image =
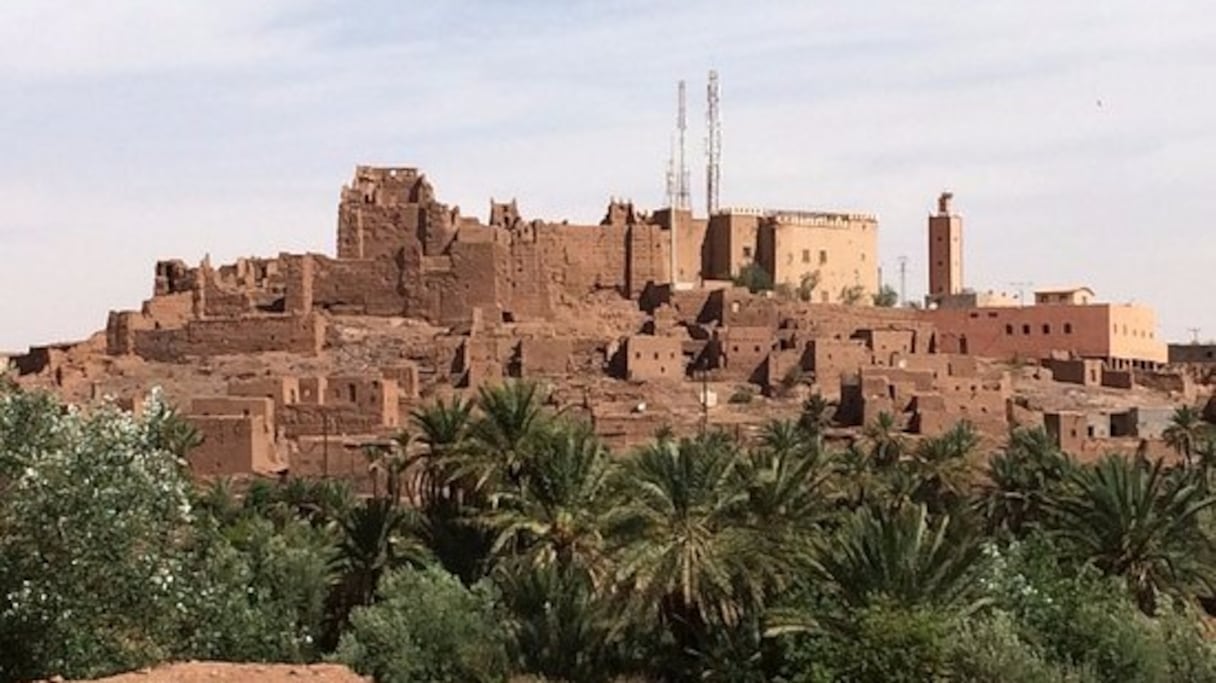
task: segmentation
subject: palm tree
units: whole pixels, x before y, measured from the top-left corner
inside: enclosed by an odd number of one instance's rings
[[[623,612],[624,605],[614,595],[597,590],[583,573],[563,569],[555,565],[518,568],[514,571],[496,571],[494,577],[510,615],[507,624],[518,666],[521,670],[555,679],[596,683],[608,681],[621,667],[623,656],[621,645],[632,623]]]
[[[972,467],[970,460],[978,444],[978,436],[973,427],[967,421],[961,421],[944,434],[922,441],[913,452],[911,467],[912,473],[917,483],[914,496],[918,501],[930,505],[933,511],[938,512],[952,508],[966,496],[971,482]]]
[[[881,467],[888,467],[899,461],[906,449],[905,439],[901,436],[899,426],[894,416],[886,411],[881,411],[870,424],[866,425],[863,431],[863,435],[870,444],[870,455],[875,464]]]
[[[1079,469],[1071,476],[1071,485],[1048,501],[1053,529],[1067,544],[1072,554],[1109,575],[1123,577],[1141,610],[1150,615],[1155,613],[1160,593],[1183,596],[1198,586],[1211,591],[1215,572],[1208,561],[1213,544],[1198,519],[1201,512],[1216,503],[1216,497],[1208,496],[1192,474],[1182,473],[1172,477],[1166,475],[1160,460],[1148,465],[1120,456],[1109,456],[1092,466]]]
[[[806,399],[803,403],[798,424],[807,434],[818,439],[830,425],[832,420],[830,403],[817,393]]]
[[[449,401],[440,400],[412,412],[411,421],[419,435],[417,439],[425,448],[419,464],[410,480],[409,498],[417,502],[421,515],[419,534],[444,567],[467,583],[472,583],[484,575],[492,541],[491,535],[476,523],[477,516],[487,507],[484,492],[479,490],[473,477],[461,475],[467,468],[466,459],[471,451],[469,433],[472,422],[473,403],[456,398]]]
[[[1200,412],[1188,404],[1176,409],[1170,421],[1170,425],[1163,431],[1163,437],[1167,445],[1177,452],[1183,459],[1185,466],[1189,468],[1192,464],[1192,458],[1200,444],[1210,431],[1210,426],[1204,421]]]
[[[976,504],[986,520],[989,533],[1002,529],[1016,536],[1043,520],[1043,500],[1056,492],[1068,480],[1075,465],[1069,457],[1060,450],[1050,435],[1042,428],[1019,428],[1011,431],[1006,447],[989,460],[985,480]]]
[[[867,508],[860,509],[834,538],[821,545],[819,562],[821,574],[837,597],[848,607],[863,607],[879,600],[889,600],[905,607],[928,605],[971,611],[983,605],[973,573],[983,553],[978,541],[947,515],[939,517],[936,522],[931,521],[927,508],[924,504],[874,510]]]
[[[761,537],[773,543],[775,553],[785,550],[793,550],[806,535],[813,532],[823,517],[827,507],[826,484],[831,474],[830,464],[824,455],[818,440],[808,439],[791,421],[772,421],[762,431],[760,447],[750,450],[740,467],[747,496],[746,518],[761,532]]]
[[[203,437],[196,427],[180,415],[177,410],[162,403],[162,413],[149,423],[154,426],[152,438],[154,445],[167,451],[180,459],[186,459],[191,451],[203,443]]]
[[[492,551],[507,562],[517,558],[524,565],[544,567],[556,565],[560,569],[585,573],[598,586],[606,568],[604,549],[604,519],[609,503],[611,464],[607,450],[585,423],[565,423],[534,441],[522,464],[524,476],[519,491],[507,490],[497,495],[497,505],[483,516],[483,521],[497,533]]]
[[[551,425],[550,416],[543,406],[543,396],[534,382],[510,382],[506,384],[480,387],[477,405],[480,414],[470,427],[471,453],[465,464],[465,471],[474,476],[478,488],[504,481],[518,485],[521,477],[522,461],[528,449]]]
[[[765,555],[755,529],[744,521],[748,496],[739,473],[742,460],[735,445],[721,434],[711,433],[691,439],[658,441],[642,449],[624,466],[621,503],[611,517],[620,544],[618,577],[642,605],[657,605],[659,619],[671,632],[682,653],[702,639],[710,623],[734,623],[748,606],[763,604],[767,573],[775,568]]]

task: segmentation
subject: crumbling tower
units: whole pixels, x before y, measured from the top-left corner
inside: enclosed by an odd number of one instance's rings
[[[938,197],[938,214],[930,216],[928,221],[929,257],[929,297],[942,297],[960,293],[963,288],[962,231],[963,224],[961,216],[952,213],[951,206],[953,195],[949,192],[944,192]]]

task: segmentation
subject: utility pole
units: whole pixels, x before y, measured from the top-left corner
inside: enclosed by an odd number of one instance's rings
[[[1191,327],[1186,330],[1191,334],[1192,338],[1191,343],[1194,344],[1199,344],[1199,338],[1200,328],[1195,327]]]
[[[900,306],[903,307],[907,306],[906,287],[906,276],[908,257],[903,255],[898,257],[900,282]]]

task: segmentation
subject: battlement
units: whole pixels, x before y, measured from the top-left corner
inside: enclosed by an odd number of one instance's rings
[[[361,182],[377,182],[381,183],[394,181],[401,182],[411,182],[418,179],[422,175],[416,167],[383,167],[361,165],[356,166],[355,177],[352,183],[351,187]]]
[[[866,222],[877,223],[877,218],[875,214],[842,212],[828,212],[796,210],[767,209],[752,207],[728,207],[718,211],[715,215],[728,215],[751,216],[768,219],[780,224],[795,225],[814,227],[827,227],[846,228],[857,222]]]

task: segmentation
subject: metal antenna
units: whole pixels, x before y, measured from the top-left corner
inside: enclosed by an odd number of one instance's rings
[[[1187,330],[1192,336],[1192,344],[1199,344],[1199,338],[1200,328],[1193,327],[1191,328],[1187,328]]]
[[[686,81],[680,80],[678,84],[678,109],[677,124],[679,148],[678,153],[677,202],[680,209],[690,209],[689,177],[686,162],[686,143],[685,145],[687,123],[686,116]]]
[[[900,306],[904,306],[907,304],[906,289],[906,276],[908,257],[903,255],[898,256],[900,281]]]
[[[666,185],[666,195],[668,207],[674,209],[675,201],[675,197],[677,193],[676,182],[675,159],[675,139],[673,134],[670,139],[669,144],[669,155],[665,177]]]
[[[706,145],[707,167],[706,171],[707,195],[707,217],[712,216],[719,208],[720,165],[721,145],[721,125],[719,107],[720,94],[717,70],[710,70],[708,75],[707,96],[707,134]]]

